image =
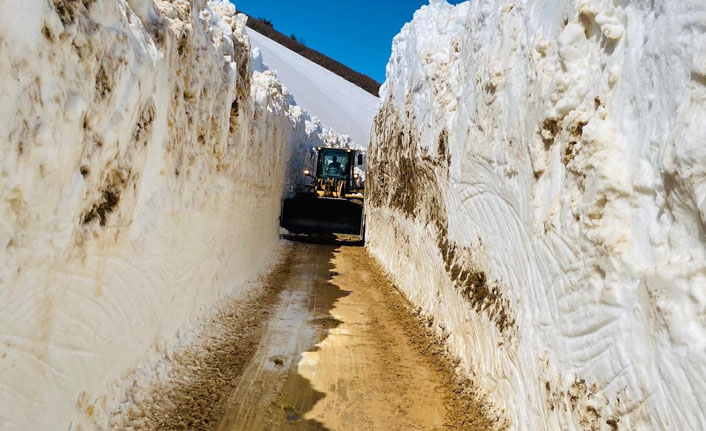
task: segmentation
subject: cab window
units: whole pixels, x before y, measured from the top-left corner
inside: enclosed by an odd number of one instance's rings
[[[324,177],[345,177],[348,171],[349,155],[348,153],[339,151],[324,151],[322,155],[321,166],[321,172]]]

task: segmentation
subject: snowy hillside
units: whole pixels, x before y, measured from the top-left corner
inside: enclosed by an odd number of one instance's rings
[[[706,130],[701,126],[706,107],[706,4],[700,0],[666,2],[506,0],[476,0],[454,7],[441,0],[432,0],[396,38],[371,142],[369,245],[413,302],[435,319],[436,328],[495,405],[517,430],[706,430],[706,145]]]
[[[171,345],[223,297],[243,297],[252,286],[247,283],[268,265],[277,246],[280,201],[288,170],[298,171],[302,160],[296,146],[346,142],[341,136],[313,121],[303,109],[289,104],[290,97],[271,73],[252,70],[244,17],[235,15],[233,5],[225,1],[95,0],[91,2],[27,0],[19,7],[6,7],[0,18],[0,96],[0,134],[0,348],[0,430],[92,429],[90,424],[104,424],[126,384],[124,377],[137,366],[167,354]]]
[[[373,118],[378,108],[379,99],[358,87],[318,65],[249,28],[247,32],[252,45],[261,52],[264,64],[271,70],[275,72],[278,78],[295,98],[296,103],[321,120],[323,124],[335,130],[339,133],[349,135],[358,146],[367,147]]]

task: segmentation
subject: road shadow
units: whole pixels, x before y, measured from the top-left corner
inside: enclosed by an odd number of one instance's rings
[[[294,241],[302,244],[296,253],[305,256],[315,256],[315,260],[309,306],[309,319],[307,324],[316,329],[316,335],[311,344],[293,363],[297,364],[308,354],[319,350],[318,346],[328,335],[329,331],[338,327],[342,322],[336,319],[331,313],[337,302],[351,293],[333,283],[333,279],[338,273],[334,271],[333,258],[339,246],[350,243],[334,238],[330,238],[326,240],[312,241]],[[278,429],[295,431],[312,431],[329,430],[321,423],[312,419],[302,419],[314,409],[315,405],[325,398],[325,394],[315,389],[310,380],[301,375],[297,367],[293,367],[290,371],[280,397],[286,420]],[[311,270],[313,262],[307,262],[306,267]]]
[[[285,257],[262,281],[262,287],[247,300],[224,299],[218,309],[204,320],[203,326],[190,345],[163,357],[154,368],[170,371],[152,380],[142,378],[137,374],[127,376],[135,382],[127,390],[120,409],[110,413],[110,422],[116,424],[116,429],[212,431],[312,430],[327,430],[323,424],[305,417],[326,395],[313,387],[311,382],[299,373],[298,365],[304,354],[318,351],[317,344],[327,337],[328,331],[342,324],[330,314],[337,302],[350,293],[341,289],[331,281],[336,275],[332,261],[339,246],[297,243],[290,247]],[[301,342],[291,349],[288,358],[267,358],[269,367],[276,373],[276,387],[270,390],[265,403],[257,403],[260,391],[251,392],[248,386],[259,386],[257,381],[244,382],[243,378],[263,347],[268,327],[284,305],[281,299],[298,290],[299,304],[307,328]],[[245,398],[238,399],[238,388],[245,383]]]
[[[276,388],[265,389],[259,401],[257,393],[248,395],[246,400],[231,398],[228,402],[227,411],[217,428],[218,431],[269,430],[298,431],[320,431],[329,429],[322,423],[306,417],[325,396],[323,392],[316,390],[309,379],[305,378],[300,372],[299,364],[307,355],[318,351],[318,346],[328,335],[329,331],[337,327],[342,323],[333,316],[331,312],[341,298],[348,296],[351,292],[340,289],[332,280],[338,274],[334,271],[333,258],[340,245],[323,244],[297,240],[292,251],[294,258],[289,269],[290,274],[286,280],[281,281],[289,286],[285,290],[289,292],[306,289],[304,323],[307,333],[314,333],[293,353],[295,357],[273,357],[269,359],[282,368],[279,372],[282,376]],[[271,396],[273,390],[279,392],[272,401],[261,401]],[[243,403],[258,404],[258,408],[243,407]],[[292,339],[296,338],[300,332],[292,333]],[[283,303],[286,308],[292,303]],[[253,360],[257,360],[257,355],[253,355]],[[243,380],[242,384],[252,384]],[[268,346],[263,346],[265,352]]]

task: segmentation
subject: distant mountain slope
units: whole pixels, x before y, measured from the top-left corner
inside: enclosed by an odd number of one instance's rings
[[[358,146],[368,147],[373,118],[378,110],[379,99],[352,83],[252,29],[247,30],[252,47],[260,50],[263,63],[269,69],[276,72],[280,82],[285,85],[298,104],[304,108],[309,114],[317,116],[323,124],[333,129],[336,133],[349,135]]]
[[[346,80],[362,88],[374,96],[378,97],[381,84],[368,76],[358,72],[343,64],[325,55],[302,44],[291,37],[285,35],[264,22],[248,15],[248,27],[317,64],[341,77]]]

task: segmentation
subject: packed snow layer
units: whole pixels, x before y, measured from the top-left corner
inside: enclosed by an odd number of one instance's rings
[[[0,315],[0,430],[49,430],[74,428],[111,409],[115,400],[107,396],[136,365],[153,360],[183,331],[208,312],[221,297],[245,295],[247,282],[266,266],[277,245],[280,201],[288,170],[304,162],[292,159],[300,142],[339,142],[346,139],[312,121],[306,112],[290,104],[290,97],[271,72],[253,70],[244,16],[236,15],[233,5],[226,1],[104,0],[28,0],[20,3],[3,1],[0,17],[0,122]]]
[[[701,125],[706,109],[706,4],[700,0],[672,2],[619,1],[477,0],[453,7],[442,0],[422,8],[395,39],[370,147],[368,231],[369,245],[413,302],[434,318],[439,332],[514,430],[645,429],[706,430],[706,145],[706,130]]]
[[[362,89],[296,53],[249,28],[247,33],[253,46],[261,51],[263,64],[276,73],[278,78],[287,88],[298,104],[310,114],[319,118],[321,122],[340,134],[349,135],[356,145],[364,148],[368,146],[373,118],[379,106],[379,99]]]

